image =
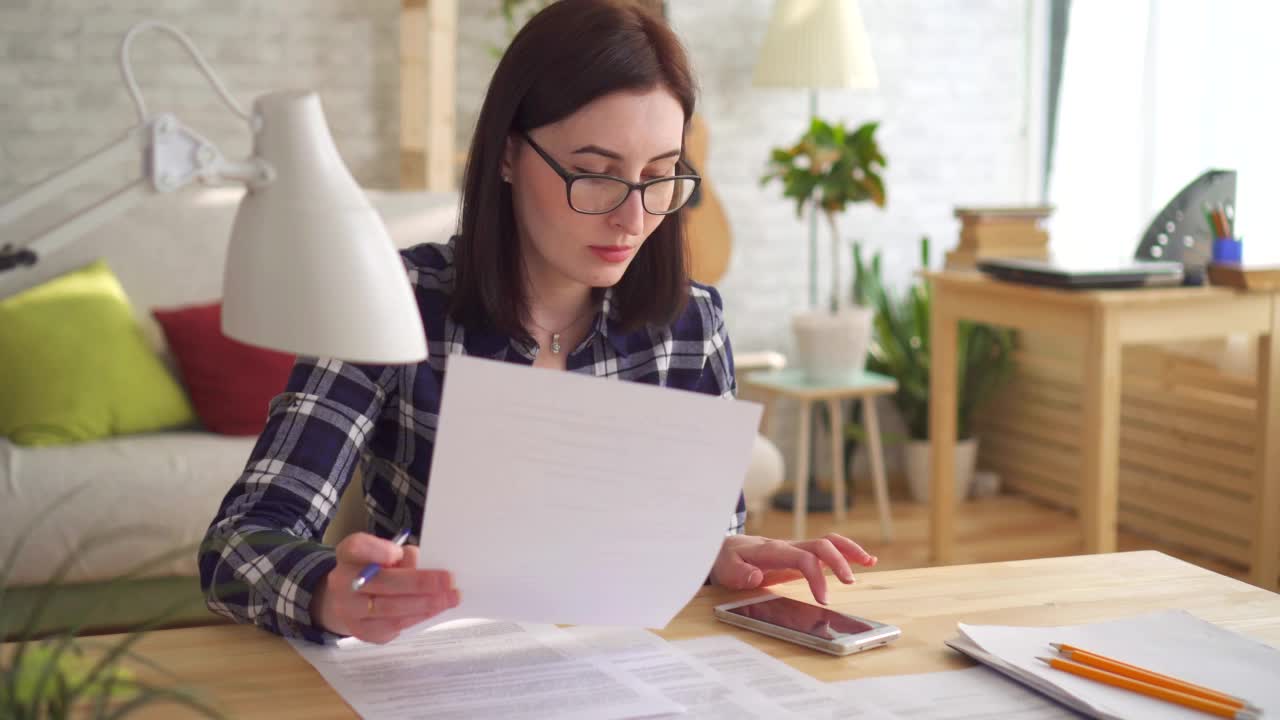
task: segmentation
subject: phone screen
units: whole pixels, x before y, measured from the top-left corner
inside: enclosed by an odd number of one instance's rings
[[[861,620],[821,607],[783,597],[779,597],[767,601],[739,606],[728,610],[728,612],[785,628],[825,640],[833,640],[874,630],[875,626]]]

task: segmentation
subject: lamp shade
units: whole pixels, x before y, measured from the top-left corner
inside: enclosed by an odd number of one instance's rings
[[[298,354],[370,363],[408,363],[424,360],[426,349],[422,320],[401,259],[381,219],[347,169],[334,144],[316,93],[288,91],[265,94],[254,101],[254,155],[274,169],[274,180],[246,191],[235,218],[224,273],[223,333],[245,343]]]
[[[753,78],[753,85],[761,87],[870,89],[878,85],[876,69],[871,55],[866,33],[856,0],[775,0],[773,12]]]

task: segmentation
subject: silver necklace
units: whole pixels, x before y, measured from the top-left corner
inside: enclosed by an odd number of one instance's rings
[[[560,341],[561,335],[574,327],[583,319],[596,310],[593,305],[575,319],[567,326],[558,332],[546,328],[537,323],[530,313],[529,321],[538,329],[551,334],[551,343],[550,348],[553,354],[560,354],[562,347]]]

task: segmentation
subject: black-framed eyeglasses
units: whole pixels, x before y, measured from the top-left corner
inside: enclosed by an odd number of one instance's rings
[[[656,178],[636,183],[612,175],[591,173],[571,173],[557,162],[526,133],[521,134],[533,150],[565,181],[567,201],[572,210],[584,214],[596,215],[610,213],[622,205],[633,191],[639,191],[644,211],[654,215],[667,215],[677,211],[686,204],[695,193],[700,183],[701,178],[687,161],[679,159],[676,166],[683,164],[690,173]]]

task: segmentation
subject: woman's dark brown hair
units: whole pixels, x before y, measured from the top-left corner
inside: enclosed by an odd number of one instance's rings
[[[595,99],[617,91],[646,91],[660,86],[670,91],[682,106],[687,127],[694,108],[696,89],[685,50],[665,20],[644,6],[623,0],[558,0],[534,16],[514,38],[495,70],[478,119],[463,179],[460,236],[456,244],[454,293],[450,310],[455,320],[468,327],[485,327],[519,338],[528,338],[523,324],[527,311],[527,296],[510,190],[500,177],[500,165],[507,136],[561,120]],[[623,327],[631,331],[649,323],[667,325],[682,311],[688,292],[687,260],[681,210],[666,218],[643,244],[613,292]]]

